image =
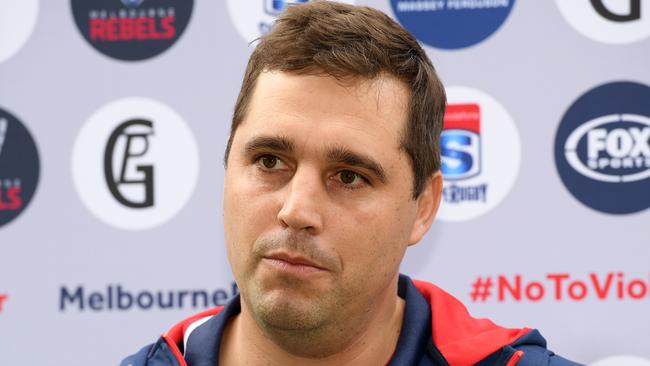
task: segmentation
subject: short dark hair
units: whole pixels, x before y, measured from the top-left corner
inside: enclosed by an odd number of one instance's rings
[[[373,79],[384,73],[395,77],[405,83],[410,92],[406,127],[401,136],[401,146],[410,157],[414,174],[413,197],[418,198],[429,176],[441,168],[439,141],[446,103],[445,91],[428,56],[413,36],[387,15],[372,8],[325,1],[314,1],[304,4],[290,6],[276,21],[271,31],[260,38],[258,44],[250,57],[235,108],[224,160],[226,165],[235,132],[245,116],[258,77],[264,71],[278,71],[331,76],[340,80],[359,78]]]

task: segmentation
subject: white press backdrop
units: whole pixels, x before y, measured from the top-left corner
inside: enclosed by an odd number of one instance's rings
[[[233,107],[254,36],[270,26],[275,1],[148,0],[141,4],[136,1],[16,1],[0,0],[0,118],[8,121],[0,163],[0,239],[0,365],[114,365],[184,317],[232,296],[234,288],[224,249],[221,211],[224,149]],[[605,97],[622,99],[620,111],[599,110],[563,120],[570,107],[585,93],[601,85],[622,81],[650,85],[650,4],[641,0],[639,19],[629,21],[591,20],[600,14],[592,9],[581,21],[579,11],[601,4],[613,14],[631,14],[635,1],[504,1],[511,10],[487,38],[463,48],[434,47],[432,39],[423,44],[448,89],[451,104],[466,112],[469,105],[479,105],[480,130],[474,133],[481,143],[469,153],[481,163],[478,176],[446,181],[447,194],[439,219],[421,243],[408,251],[402,272],[438,284],[466,303],[474,315],[488,317],[505,326],[526,326],[540,329],[556,352],[586,364],[614,356],[639,356],[639,365],[650,365],[650,179],[641,180],[632,199],[618,188],[598,188],[596,200],[603,196],[627,214],[610,213],[574,198],[592,187],[574,177],[567,185],[556,163],[558,130],[583,115],[584,122],[605,113],[633,113],[650,118],[650,98],[640,90],[606,89]],[[136,160],[154,167],[151,208],[139,209],[118,202],[105,183],[104,158],[109,137],[124,120],[153,120],[153,126],[129,126]],[[160,24],[134,32],[169,40],[169,44],[141,60],[123,60],[133,50],[122,48],[109,28],[86,39],[75,21],[75,14],[88,22],[93,10],[127,7],[156,10],[153,19],[175,18],[173,35]],[[7,208],[15,178],[31,179],[20,170],[29,144],[13,133],[18,125],[4,114],[10,113],[30,131],[40,159],[40,174],[35,194],[18,209]],[[356,3],[375,7],[412,26],[397,14],[397,1],[370,0]],[[649,167],[643,123],[627,124],[638,129],[637,156]],[[126,201],[133,202],[146,195],[145,187],[119,187]],[[476,281],[491,281],[490,293],[473,293]],[[119,163],[126,145],[117,142],[112,162]],[[455,202],[462,187],[473,195],[463,202]],[[599,98],[585,101],[587,110],[600,108]],[[99,53],[101,40],[116,46]],[[142,177],[131,165],[124,174]],[[464,23],[463,27],[474,27],[482,21]]]

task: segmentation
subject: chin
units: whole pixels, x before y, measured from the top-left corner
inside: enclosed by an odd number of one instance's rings
[[[284,290],[272,293],[268,293],[260,296],[250,301],[251,310],[260,323],[270,328],[280,331],[308,331],[322,327],[330,318],[331,308],[327,303],[326,298],[322,297],[316,299],[303,297],[298,294],[285,293]]]

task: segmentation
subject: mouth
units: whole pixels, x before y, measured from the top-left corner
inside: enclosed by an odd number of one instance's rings
[[[264,256],[263,261],[274,268],[281,271],[300,275],[301,274],[320,273],[328,270],[315,262],[305,257],[292,255],[283,252],[281,253],[275,253]]]

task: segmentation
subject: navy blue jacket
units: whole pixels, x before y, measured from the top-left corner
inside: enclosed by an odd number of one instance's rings
[[[525,329],[508,329],[500,327],[488,320],[472,318],[462,303],[433,284],[413,280],[400,274],[397,294],[405,300],[405,310],[402,328],[395,351],[387,366],[473,366],[575,366],[579,364],[567,360],[546,349],[546,342],[537,330]],[[240,312],[240,298],[235,296],[227,305],[200,313],[178,324],[156,342],[145,347],[137,353],[123,360],[120,366],[218,366],[220,342],[228,319]]]

